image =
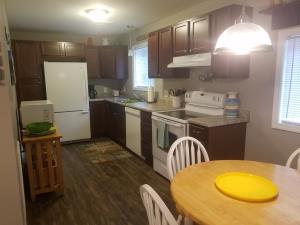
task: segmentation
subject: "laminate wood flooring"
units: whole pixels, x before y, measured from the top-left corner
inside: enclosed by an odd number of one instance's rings
[[[146,182],[154,188],[166,203],[175,216],[174,206],[170,196],[169,187],[169,182],[154,172],[152,168],[145,164],[142,160],[135,156],[99,164],[94,164],[81,152],[82,144],[73,144],[69,145],[64,145],[62,149],[65,189],[63,196],[58,196],[54,193],[39,195],[34,203],[27,199],[27,215],[28,225],[144,225],[148,224],[147,217],[139,192],[139,186]]]

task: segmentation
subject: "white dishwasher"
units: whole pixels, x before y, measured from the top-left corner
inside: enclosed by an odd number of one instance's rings
[[[141,156],[141,125],[140,110],[133,109],[131,108],[125,107],[126,117],[126,144],[127,148],[131,150],[138,155]]]

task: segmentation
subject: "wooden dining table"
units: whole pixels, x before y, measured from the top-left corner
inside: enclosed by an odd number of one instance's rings
[[[177,173],[171,183],[171,193],[177,208],[180,213],[188,217],[195,222],[204,225],[300,225],[300,172],[293,169],[278,165],[253,161],[231,160],[214,161],[206,162],[190,166]],[[279,193],[275,199],[265,202],[248,202],[235,199],[225,195],[218,190],[215,185],[215,180],[217,176],[227,172],[244,172],[262,176],[270,180],[278,187]]]

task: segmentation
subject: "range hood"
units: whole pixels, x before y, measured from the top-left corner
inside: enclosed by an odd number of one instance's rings
[[[211,53],[202,53],[204,54],[199,54],[189,55],[185,56],[173,57],[173,62],[167,65],[169,66],[166,67],[171,68],[183,68],[198,67],[211,66]]]

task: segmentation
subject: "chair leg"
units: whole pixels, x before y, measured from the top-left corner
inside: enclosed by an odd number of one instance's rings
[[[177,220],[178,225],[182,225],[181,224],[183,217],[181,214],[179,214]]]
[[[193,225],[193,221],[189,218],[188,217],[184,217],[184,225]]]

